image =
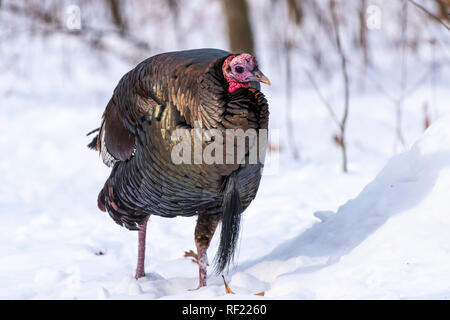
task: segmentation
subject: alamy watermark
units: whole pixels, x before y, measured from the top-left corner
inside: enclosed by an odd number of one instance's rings
[[[223,131],[216,129],[206,129],[202,127],[202,122],[196,121],[193,129],[180,128],[173,131],[171,135],[171,139],[174,144],[171,151],[171,159],[173,163],[177,165],[184,164],[231,165],[250,164],[263,164],[265,167],[264,174],[275,174],[278,170],[278,156],[270,155],[268,163],[266,163],[266,153],[268,145],[269,137],[272,143],[278,143],[279,134],[277,130],[270,130],[270,137],[267,129],[227,129]]]
[[[381,9],[379,6],[371,4],[367,7],[366,12],[366,27],[370,30],[380,30],[381,28]]]
[[[70,5],[66,7],[65,11],[65,15],[66,19],[65,18],[66,23],[66,27],[70,30],[81,30],[81,10],[79,6],[75,5]]]

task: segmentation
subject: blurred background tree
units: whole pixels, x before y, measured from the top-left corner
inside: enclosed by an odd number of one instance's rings
[[[232,52],[241,52],[254,53],[254,44],[253,35],[249,18],[247,2],[246,0],[222,0],[224,11],[226,18],[228,31],[229,47]]]
[[[272,145],[273,150],[288,150],[294,159],[301,160],[302,146],[309,137],[300,136],[296,123],[300,109],[306,107],[296,93],[301,89],[308,88],[313,91],[329,117],[331,132],[328,139],[341,152],[343,172],[348,170],[348,141],[354,140],[345,128],[352,120],[353,96],[374,90],[392,106],[392,149],[394,153],[404,149],[410,141],[405,133],[405,99],[426,84],[436,87],[443,69],[449,65],[450,0],[398,0],[394,1],[380,0],[214,0],[210,1],[154,0],[104,0],[96,1],[78,0],[74,1],[36,0],[21,1],[3,0],[0,4],[0,15],[4,28],[0,35],[0,41],[4,43],[26,38],[30,41],[44,41],[53,37],[61,39],[61,49],[72,40],[81,42],[99,58],[100,64],[107,68],[104,55],[116,55],[131,67],[140,61],[159,52],[200,47],[218,47],[237,52],[248,52],[256,54],[273,83],[273,92],[282,92],[284,121],[273,117],[276,126],[285,130],[280,146]],[[0,51],[3,67],[9,70],[20,64],[21,59],[30,59],[24,53],[24,48],[14,51]],[[435,95],[420,104],[425,106],[421,123],[431,123],[437,116],[437,99]],[[67,28],[67,8],[70,4],[80,7],[81,29]],[[62,70],[73,67],[66,64],[70,58],[67,53],[61,54]]]

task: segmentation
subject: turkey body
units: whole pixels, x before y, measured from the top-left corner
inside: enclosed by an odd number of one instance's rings
[[[207,164],[203,161],[177,164],[172,159],[173,149],[180,141],[171,137],[179,128],[194,140],[199,130],[216,129],[225,136],[227,129],[258,130],[268,128],[268,104],[257,83],[252,83],[252,87],[239,89],[232,93],[227,92],[227,84],[222,73],[222,63],[232,53],[215,49],[199,49],[165,53],[144,60],[120,80],[105,110],[98,135],[89,146],[99,151],[105,163],[113,168],[98,197],[98,205],[101,210],[107,211],[115,222],[134,231],[151,215],[167,217],[202,215],[222,219],[225,211],[230,209],[226,202],[238,202],[239,214],[246,209],[255,196],[260,182],[263,164],[259,156],[257,163],[249,163],[247,147],[245,163],[217,163]],[[213,142],[202,138],[202,150]]]

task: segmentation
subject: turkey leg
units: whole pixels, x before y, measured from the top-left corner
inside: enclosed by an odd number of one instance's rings
[[[138,253],[137,266],[136,271],[135,278],[138,279],[145,276],[145,256],[146,234],[147,224],[149,217],[148,215],[139,225],[138,230]]]
[[[208,265],[207,252],[211,240],[213,236],[217,226],[220,219],[220,215],[208,215],[201,212],[198,216],[197,223],[195,229],[195,242],[197,250],[197,261],[199,269],[199,284],[197,289],[203,287],[207,285],[207,271],[206,269]]]

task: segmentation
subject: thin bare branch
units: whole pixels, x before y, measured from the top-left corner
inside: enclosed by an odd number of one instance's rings
[[[427,9],[421,5],[412,0],[408,0],[409,2],[421,10],[425,13],[431,18],[442,25],[443,26],[448,30],[450,31],[450,26],[441,19],[436,15],[432,13]]]
[[[309,70],[305,69],[305,73],[310,81],[319,98],[322,102],[328,111],[332,119],[340,129],[341,123],[329,102],[322,93],[314,77]]]
[[[346,172],[348,171],[347,165],[347,161],[346,142],[345,135],[347,119],[348,119],[349,109],[350,89],[346,58],[342,47],[341,40],[339,32],[339,27],[338,20],[336,12],[336,5],[334,0],[330,0],[330,10],[332,19],[334,34],[335,39],[337,48],[341,61],[341,69],[344,82],[344,111],[342,119],[340,125],[341,137],[340,135],[341,143],[341,147],[343,159],[343,171]]]
[[[285,39],[285,60],[286,66],[285,64],[286,70],[285,74],[286,76],[286,87],[285,85],[286,93],[286,123],[288,143],[290,144],[290,148],[292,152],[294,159],[299,160],[300,158],[299,152],[295,140],[295,136],[294,129],[292,123],[292,119],[291,115],[292,109],[292,83],[291,68],[292,70],[291,59],[292,49],[291,42],[287,39]]]

